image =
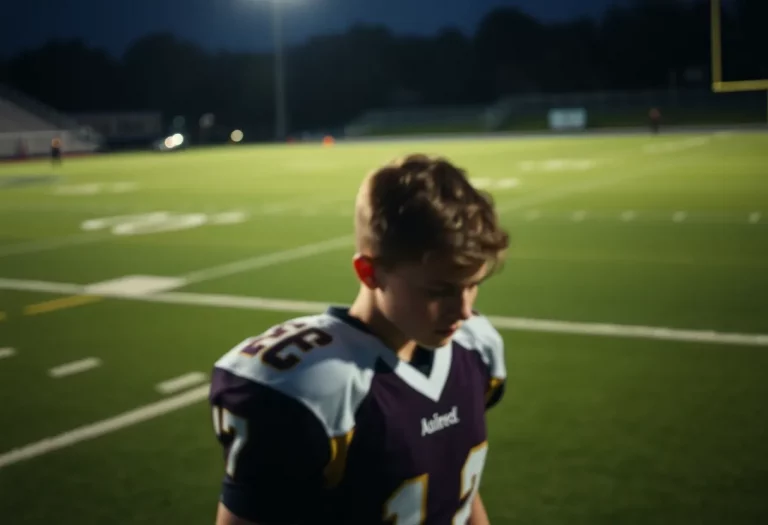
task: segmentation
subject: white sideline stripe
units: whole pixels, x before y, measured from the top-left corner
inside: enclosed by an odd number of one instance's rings
[[[702,343],[728,344],[744,346],[768,346],[768,334],[720,333],[722,332],[678,329],[636,325],[624,325],[600,323],[585,323],[564,321],[488,316],[489,321],[498,328],[540,332],[578,334],[596,336],[605,336]]]
[[[489,319],[500,328],[540,332],[567,333],[602,336],[626,337],[694,342],[700,342],[754,346],[768,346],[768,334],[725,333],[716,331],[675,329],[663,327],[563,321],[496,316],[488,315]],[[106,293],[93,295],[146,302],[174,304],[287,312],[314,313],[325,311],[331,303],[312,301],[303,301],[254,297],[180,292],[170,292],[143,296],[119,293]],[[84,288],[80,284],[50,283],[50,289],[44,290],[45,282],[34,281],[35,291],[44,291],[56,293],[63,288],[67,290],[63,293],[76,293]],[[0,279],[0,289],[29,289],[25,281],[18,281],[10,279]]]
[[[655,327],[548,320],[496,316],[488,315],[489,320],[498,328],[526,331],[638,338],[679,341],[717,343],[750,346],[768,346],[768,334],[746,334],[674,329],[662,327]],[[221,295],[192,294],[180,292],[172,292],[142,298],[149,301],[181,304],[200,305],[203,301],[206,306],[263,310],[314,313],[325,311],[331,304],[321,302],[297,301],[250,297],[244,297]]]
[[[0,289],[46,293],[56,293],[66,295],[75,295],[80,294],[84,291],[85,287],[81,285],[69,283],[61,283],[41,281],[9,279],[0,278]]]
[[[83,234],[78,234],[62,237],[24,242],[14,244],[0,248],[0,258],[11,256],[42,252],[70,246],[74,246],[102,241],[107,239],[107,236],[91,232]]]
[[[83,372],[97,367],[101,365],[101,360],[97,358],[92,357],[68,363],[54,367],[49,370],[49,376],[56,378],[59,378]]]
[[[346,247],[352,244],[354,237],[350,235],[330,239],[320,242],[297,247],[283,251],[266,254],[189,273],[181,277],[188,284],[225,277],[244,272],[271,266],[282,263],[300,259]]]
[[[634,325],[607,324],[509,317],[488,315],[489,319],[499,328],[539,332],[580,334],[585,335],[635,338],[703,343],[728,344],[746,346],[768,346],[768,334],[727,333],[703,330],[692,330]],[[169,292],[143,296],[115,293],[95,295],[136,301],[226,308],[306,313],[324,312],[331,303],[254,297],[176,292]],[[56,293],[63,285],[70,294],[72,289],[79,290],[83,287],[74,284],[52,283],[50,290],[42,290],[44,283],[35,280],[35,291],[46,291]],[[27,289],[25,281],[17,281],[9,279],[0,279],[0,289]]]
[[[14,348],[7,347],[5,348],[0,348],[0,359],[7,358],[11,357],[16,354],[16,352]]]
[[[187,374],[158,383],[156,386],[157,391],[164,394],[172,394],[203,382],[208,378],[203,372],[192,372]]]
[[[105,435],[110,433],[169,413],[207,398],[210,386],[206,384],[198,388],[161,401],[149,404],[110,418],[80,427],[30,444],[10,451],[0,455],[0,469],[19,462],[30,459],[92,439]]]

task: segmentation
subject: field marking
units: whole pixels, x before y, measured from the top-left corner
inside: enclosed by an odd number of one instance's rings
[[[0,359],[3,359],[11,357],[15,355],[17,351],[13,348],[9,347],[4,347],[6,348],[0,348]]]
[[[0,258],[18,255],[22,255],[53,250],[60,248],[93,243],[109,239],[109,236],[91,233],[90,232],[48,239],[31,241],[14,244],[0,248]]]
[[[60,365],[49,369],[48,373],[50,377],[59,378],[84,372],[92,369],[101,365],[101,360],[94,357],[90,357],[85,359],[80,360]]]
[[[156,385],[156,390],[163,394],[172,394],[199,384],[205,382],[207,378],[206,374],[199,372],[192,372],[187,374],[161,382]]]
[[[698,147],[703,146],[709,143],[711,139],[707,136],[702,137],[695,137],[687,139],[676,140],[667,142],[663,142],[660,144],[647,144],[643,147],[643,151],[648,154],[667,153],[675,153]]]
[[[633,210],[626,210],[622,212],[612,212],[578,209],[572,211],[551,209],[542,215],[539,210],[517,212],[506,216],[518,221],[524,220],[529,221],[546,216],[549,222],[563,223],[572,222],[584,222],[588,217],[591,222],[599,221],[605,223],[620,223],[640,222],[644,224],[657,225],[669,222],[680,224],[706,224],[736,226],[755,226],[768,225],[768,221],[763,221],[760,213],[756,212],[745,217],[743,212],[714,214],[705,212],[695,213],[685,211],[645,209],[641,213]]]
[[[301,259],[347,247],[351,245],[354,239],[353,235],[346,235],[319,242],[301,246],[282,251],[265,254],[188,273],[180,277],[188,284],[201,282],[233,275],[282,263]]]
[[[0,278],[0,289],[5,289],[19,291],[46,293],[71,294],[81,294],[85,288],[83,285],[68,283],[61,283],[32,280],[24,280]]]
[[[640,169],[621,175],[613,175],[585,180],[580,180],[570,184],[561,185],[554,189],[523,196],[516,200],[503,205],[497,206],[497,213],[501,214],[517,210],[522,210],[530,207],[552,202],[593,190],[616,185],[633,180],[655,175],[658,171],[658,165],[640,167]]]
[[[624,325],[605,323],[567,321],[524,318],[488,315],[489,319],[499,328],[526,331],[634,338],[688,342],[768,347],[768,334],[732,333],[707,330],[695,330],[636,325]],[[168,292],[141,296],[116,293],[102,294],[106,297],[146,302],[183,305],[303,313],[317,313],[325,311],[331,303],[322,302],[226,295],[179,292]],[[0,289],[47,291],[52,294],[61,289],[84,289],[82,285],[62,283],[51,283],[49,290],[43,290],[46,283],[34,280],[32,287],[25,281],[18,281],[10,279],[0,279]]]
[[[639,338],[658,340],[717,343],[751,346],[768,346],[768,334],[754,334],[724,333],[712,331],[684,330],[659,327],[564,321],[508,317],[488,315],[489,321],[499,328],[527,331]],[[194,294],[179,292],[171,292],[142,298],[149,301],[177,304],[200,305],[228,308],[314,313],[325,311],[331,303],[220,295]]]
[[[52,300],[30,305],[24,306],[24,315],[37,315],[63,309],[75,307],[102,301],[102,297],[94,295],[73,295],[71,296]]]
[[[62,195],[79,196],[86,195],[90,196],[99,194],[110,193],[124,193],[134,191],[138,188],[138,183],[134,182],[90,182],[92,183],[66,184],[57,186],[51,193],[58,195]]]
[[[497,206],[497,213],[501,214],[563,199],[575,195],[602,188],[616,185],[634,180],[656,175],[659,173],[658,164],[640,166],[633,170],[629,170],[623,175],[613,175],[591,179],[577,181],[572,184],[562,185],[555,189],[527,195],[504,205]],[[697,137],[683,141],[687,147],[680,148],[674,151],[683,153],[690,149],[691,145],[705,145],[709,137]],[[665,163],[664,168],[670,168],[683,161],[685,156]],[[660,146],[653,144],[654,148]]]
[[[600,163],[606,162],[606,159],[572,158],[552,158],[540,160],[527,160],[518,162],[518,169],[521,171],[551,172],[556,171],[583,171],[591,169],[595,167]]]
[[[220,225],[230,225],[245,222],[249,215],[247,211],[233,210],[235,211],[222,212],[209,216],[209,224]]]
[[[127,275],[119,278],[95,283],[87,285],[86,290],[89,295],[108,295],[112,293],[136,295],[144,295],[167,291],[183,286],[185,283],[184,279],[142,275]]]
[[[210,385],[206,384],[190,391],[122,413],[116,416],[93,423],[14,449],[0,455],[0,469],[19,462],[31,459],[92,439],[97,438],[116,431],[172,412],[206,399],[208,395]]]

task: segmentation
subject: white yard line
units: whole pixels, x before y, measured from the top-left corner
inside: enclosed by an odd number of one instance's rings
[[[502,214],[512,211],[522,210],[548,203],[554,202],[565,198],[594,190],[612,186],[658,173],[658,166],[655,165],[620,175],[613,174],[607,177],[577,181],[571,184],[565,184],[554,189],[523,196],[514,201],[497,206],[497,213]]]
[[[14,348],[7,347],[5,348],[0,348],[0,359],[8,358],[13,356],[17,353],[16,352]]]
[[[102,436],[175,411],[203,400],[208,396],[210,386],[206,384],[195,389],[161,401],[149,404],[110,418],[90,424],[35,442],[0,455],[0,469],[19,462],[30,459],[92,439]]]
[[[747,346],[768,346],[768,334],[726,333],[707,330],[692,330],[645,326],[579,322],[497,316],[488,316],[498,328],[539,332],[575,334],[677,341],[686,342],[724,344]],[[312,301],[299,301],[283,299],[177,292],[159,293],[140,296],[116,292],[93,295],[136,301],[210,307],[305,313],[315,313],[324,311],[331,303]],[[65,289],[65,293],[82,293],[85,287],[80,285],[60,283],[50,283],[50,288],[45,290],[45,282],[33,281],[35,291],[45,291],[59,294],[61,289]],[[0,279],[0,289],[29,290],[27,282],[8,279]]]
[[[163,394],[172,394],[204,382],[208,379],[205,373],[199,372],[193,372],[164,381],[156,385],[156,390]]]
[[[612,174],[606,177],[591,178],[586,180],[579,180],[569,184],[565,184],[553,189],[522,196],[514,201],[503,204],[497,205],[497,213],[501,214],[517,210],[522,210],[543,204],[557,201],[572,196],[634,180],[656,175],[665,171],[660,170],[659,162],[639,166],[625,167],[624,174],[616,174],[616,166],[610,170]],[[670,168],[683,161],[685,157],[664,163],[663,170]],[[686,144],[692,144],[703,145],[702,138],[697,139],[687,139]],[[678,152],[683,153],[688,151],[684,148]]]
[[[68,363],[51,368],[48,372],[49,376],[55,378],[59,378],[84,372],[97,367],[101,365],[101,360],[94,357],[90,357],[88,358]]]
[[[589,323],[536,319],[488,316],[490,322],[497,328],[515,330],[567,334],[579,334],[593,336],[601,336],[702,343],[725,344],[743,346],[763,346],[768,347],[768,334],[725,333],[712,331],[676,329],[661,327],[634,325],[624,325],[601,323]]]
[[[261,255],[246,259],[220,265],[197,271],[191,272],[180,277],[187,283],[196,283],[229,276],[244,272],[267,267],[282,263],[293,261],[351,246],[355,238],[351,234],[301,246],[282,251]]]
[[[82,285],[70,283],[62,283],[42,281],[10,279],[0,278],[0,289],[45,293],[51,293],[67,295],[73,295],[82,294],[86,287]]]

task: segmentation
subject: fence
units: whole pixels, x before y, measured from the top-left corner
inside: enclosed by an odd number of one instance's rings
[[[506,97],[489,108],[486,114],[489,125],[497,129],[504,129],[529,126],[535,123],[544,125],[548,110],[556,108],[584,108],[588,113],[588,127],[629,126],[645,125],[650,107],[660,108],[664,122],[672,125],[765,123],[768,118],[768,102],[764,92],[751,92],[718,94],[708,90],[655,90],[651,91],[632,91],[548,94],[540,94]]]
[[[763,123],[768,122],[768,101],[764,92],[729,93],[717,94],[707,90],[650,90],[547,94],[532,94],[508,96],[489,106],[394,109],[371,111],[352,122],[345,129],[346,134],[353,136],[410,132],[527,130],[549,129],[548,113],[553,109],[577,108],[587,110],[587,128],[642,126],[647,123],[649,109],[653,107],[660,108],[664,123],[671,125],[705,125]]]

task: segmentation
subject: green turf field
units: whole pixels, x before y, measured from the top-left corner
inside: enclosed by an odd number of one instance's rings
[[[47,163],[0,164],[0,523],[12,525],[153,524],[211,525],[223,468],[205,400],[207,377],[213,362],[234,344],[292,315],[322,309],[327,302],[349,303],[357,290],[351,269],[352,198],[364,173],[393,156],[417,150],[445,155],[467,168],[477,184],[491,189],[515,243],[504,272],[483,286],[478,304],[505,336],[510,383],[505,400],[490,416],[491,448],[481,491],[494,524],[755,524],[768,522],[768,254],[768,134],[718,134],[372,143],[231,148],[71,159],[55,170]],[[158,386],[182,375],[190,381],[177,385]],[[56,183],[34,177],[57,174]]]

